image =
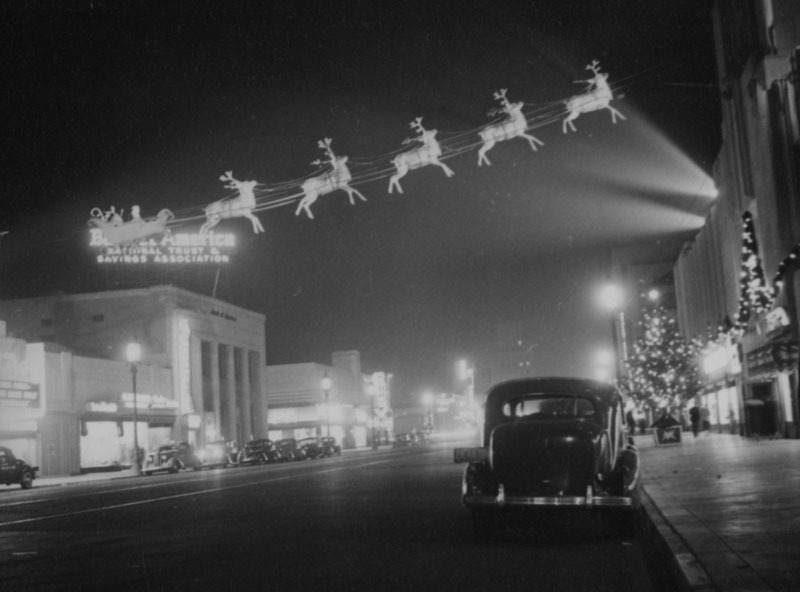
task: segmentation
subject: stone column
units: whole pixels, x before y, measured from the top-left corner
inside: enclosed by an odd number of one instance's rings
[[[221,390],[223,399],[222,404],[226,406],[227,414],[225,429],[226,439],[241,442],[243,441],[237,430],[237,410],[234,357],[234,350],[232,346],[226,345],[220,345],[220,362],[224,367],[224,372],[220,373],[222,377],[221,386]]]
[[[193,412],[200,414],[202,420],[203,404],[202,360],[200,339],[193,335],[190,338],[190,389]]]
[[[236,348],[236,367],[238,371],[237,378],[237,383],[241,397],[239,401],[239,409],[242,427],[242,441],[250,440],[254,435],[254,429],[252,420],[251,405],[251,389],[249,373],[248,350],[244,348]]]
[[[208,375],[209,378],[208,385],[211,391],[211,395],[213,406],[213,411],[215,418],[215,427],[217,434],[226,436],[223,432],[223,428],[221,420],[221,405],[219,375],[219,353],[218,344],[213,341],[208,342],[209,350],[208,358],[210,365]]]
[[[248,361],[250,385],[250,391],[253,419],[254,432],[257,438],[266,438],[268,434],[268,412],[263,377],[265,364],[260,352],[252,350],[248,352]]]

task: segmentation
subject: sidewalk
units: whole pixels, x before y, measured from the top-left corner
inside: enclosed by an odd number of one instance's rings
[[[760,441],[727,434],[702,434],[696,438],[690,433],[683,433],[683,444],[656,447],[651,435],[634,437],[642,457],[646,511],[671,551],[687,591],[800,591],[800,440],[777,439]]]
[[[134,477],[135,473],[132,468],[118,471],[97,472],[77,475],[48,477],[37,477],[34,482],[34,487],[47,487],[82,483],[96,481],[104,481],[123,478]]]

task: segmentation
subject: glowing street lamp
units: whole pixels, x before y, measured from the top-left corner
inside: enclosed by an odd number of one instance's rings
[[[623,306],[625,296],[623,291],[617,284],[611,283],[607,283],[599,290],[599,296],[600,304],[605,308],[611,311],[617,311]]]
[[[326,410],[327,436],[330,436],[330,414],[329,395],[332,383],[327,371],[325,371],[323,377],[321,381],[321,387],[323,391],[325,396]]]
[[[138,414],[137,385],[136,381],[138,366],[141,360],[141,345],[136,342],[129,342],[126,348],[126,357],[131,369],[132,379],[133,407],[133,426],[134,448],[134,471],[136,475],[141,475],[141,465],[139,452],[138,435]]]

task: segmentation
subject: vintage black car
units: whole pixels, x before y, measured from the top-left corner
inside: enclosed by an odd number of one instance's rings
[[[315,459],[323,456],[323,449],[319,439],[315,437],[309,437],[298,440],[297,445],[303,452],[305,459]]]
[[[0,483],[7,485],[18,484],[24,489],[28,489],[32,487],[33,481],[37,475],[38,467],[32,466],[23,460],[17,458],[9,448],[4,447],[0,447]]]
[[[234,466],[238,461],[236,452],[232,450],[231,445],[224,441],[217,441],[207,443],[197,451],[197,456],[203,468],[212,468]]]
[[[396,434],[393,443],[393,448],[399,448],[413,446],[417,444],[417,439],[414,433],[399,433],[401,434]]]
[[[305,451],[298,446],[298,441],[294,438],[286,438],[275,442],[275,446],[278,452],[281,461],[285,462],[305,460]]]
[[[340,445],[336,443],[336,438],[331,436],[326,436],[321,438],[320,442],[321,444],[321,456],[331,457],[332,456],[341,456],[342,449]]]
[[[462,482],[463,504],[471,510],[476,533],[483,536],[490,534],[498,524],[498,517],[507,517],[513,509],[580,507],[592,511],[605,510],[627,528],[635,522],[635,510],[639,507],[640,481],[639,455],[631,437],[626,440],[623,399],[619,391],[610,384],[575,378],[531,378],[503,382],[491,388],[486,397],[483,446],[475,448],[455,448],[454,461],[467,463]]]
[[[240,464],[263,464],[281,461],[279,452],[271,439],[256,439],[247,442],[240,452],[238,460]]]
[[[193,446],[187,442],[183,441],[170,443],[160,446],[157,451],[149,456],[142,470],[143,474],[147,475],[158,472],[165,472],[176,473],[183,469],[190,469],[199,470],[204,466],[201,461],[195,453]]]

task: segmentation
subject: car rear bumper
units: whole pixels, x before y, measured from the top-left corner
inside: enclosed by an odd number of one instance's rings
[[[598,507],[635,508],[634,498],[622,496],[595,496],[588,492],[586,496],[519,496],[505,495],[502,489],[497,495],[475,494],[467,494],[463,496],[463,504],[468,507],[484,507],[488,506],[501,507],[533,507],[540,506],[553,507],[557,506],[578,507]]]

